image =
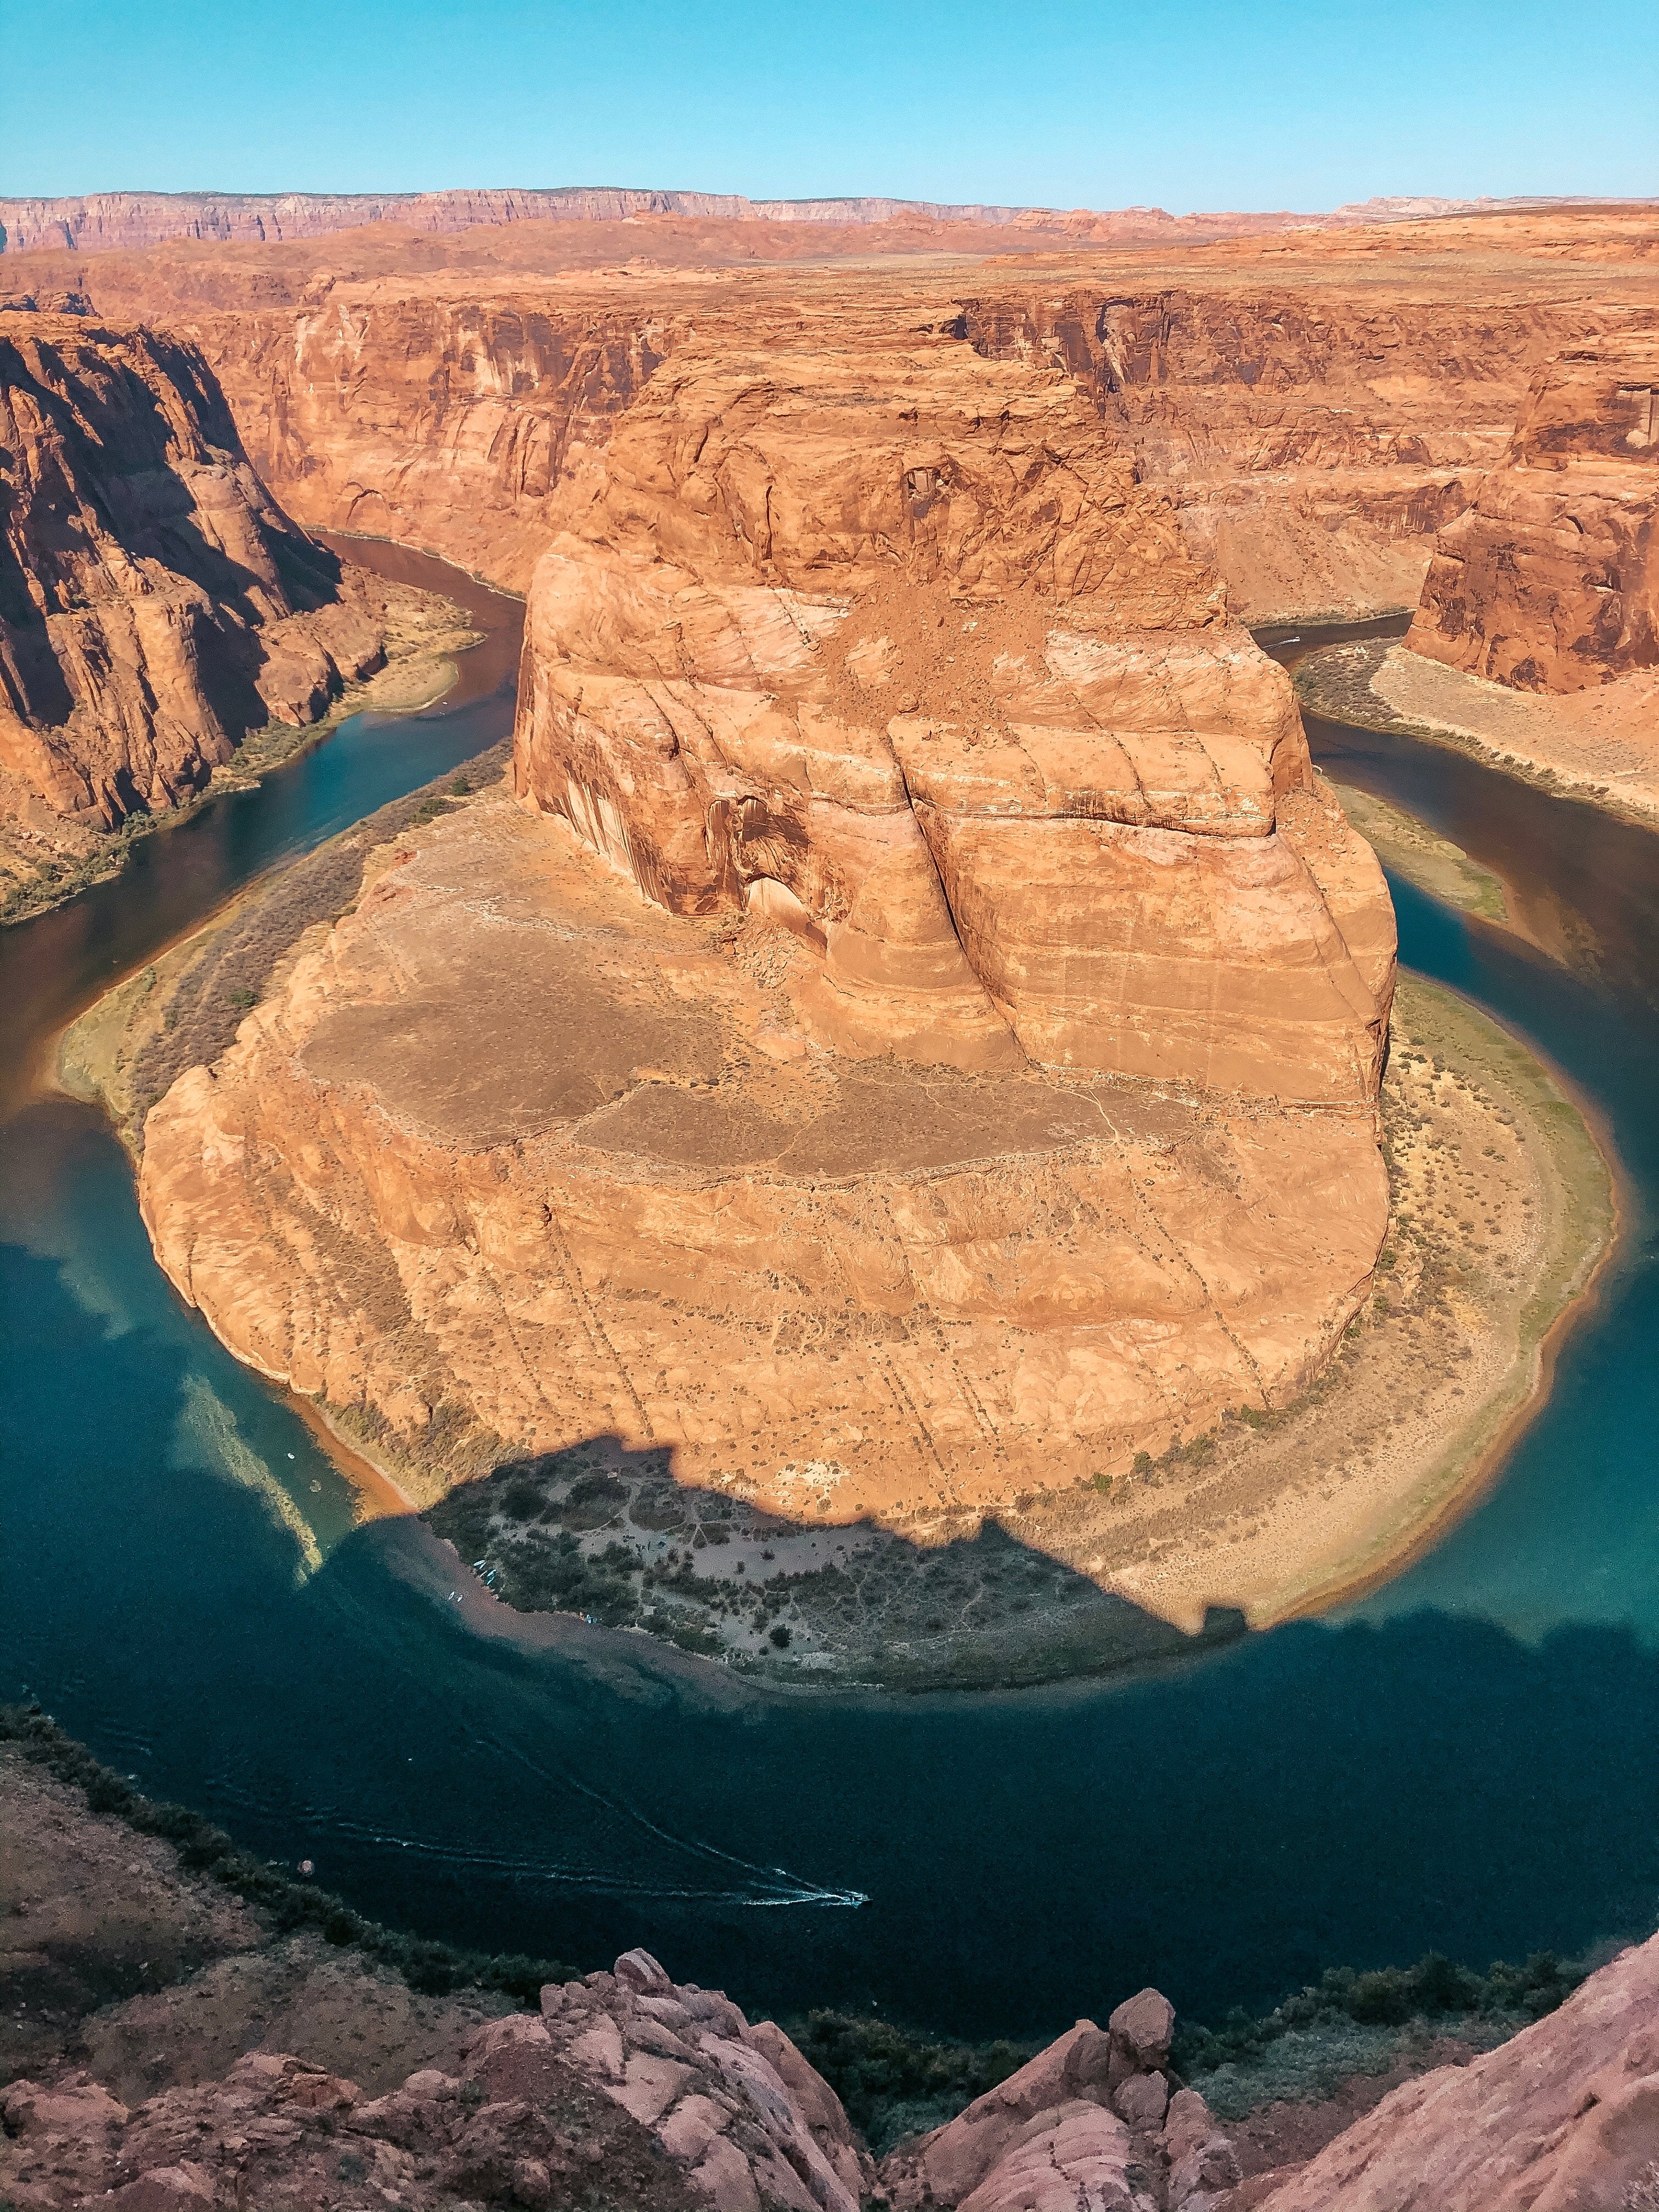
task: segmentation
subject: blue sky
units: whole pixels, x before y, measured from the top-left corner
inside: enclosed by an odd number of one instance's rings
[[[1394,0],[1364,7],[1287,0],[1076,4],[1076,0],[916,0],[915,4],[617,0],[602,7],[550,0],[5,0],[0,192],[58,194],[94,189],[395,190],[463,185],[635,184],[797,197],[863,192],[1058,205],[1321,209],[1377,193],[1656,192],[1659,185],[1659,45],[1651,0],[1602,0],[1591,12],[1553,0]]]

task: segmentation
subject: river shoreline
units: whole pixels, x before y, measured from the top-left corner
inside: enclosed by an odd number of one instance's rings
[[[1396,635],[1315,645],[1287,663],[1304,712],[1331,721],[1463,753],[1496,771],[1559,798],[1574,799],[1651,832],[1659,825],[1659,759],[1627,761],[1620,749],[1653,716],[1659,698],[1640,677],[1600,693],[1556,695],[1522,693],[1468,676],[1407,651]],[[1626,779],[1630,789],[1621,794],[1606,778]],[[1598,732],[1592,717],[1607,716],[1608,728]]]
[[[814,1674],[751,1650],[696,1647],[758,1685],[797,1692],[1014,1686],[1158,1665],[1283,1619],[1324,1609],[1398,1571],[1480,1498],[1505,1452],[1546,1402],[1556,1350],[1589,1302],[1618,1243],[1617,1171],[1580,1102],[1542,1056],[1455,994],[1403,976],[1384,1119],[1394,1122],[1394,1224],[1376,1289],[1333,1360],[1298,1405],[1262,1417],[1241,1413],[1102,1492],[1088,1484],[995,1516],[970,1534],[977,1604],[994,1616],[969,1634],[927,1617],[939,1603],[927,1554],[963,1546],[961,1531],[849,1527],[865,1617],[882,1590],[878,1651],[853,1648],[821,1610],[815,1577],[792,1584],[790,1617],[825,1654]],[[136,1159],[146,1093],[134,1098],[132,1073],[172,1024],[179,988],[265,902],[283,902],[281,870],[249,888],[139,975],[126,978],[62,1034],[58,1058],[63,1087],[108,1113]],[[1426,1247],[1409,1200],[1413,1168],[1399,1154],[1425,1141],[1445,1156],[1426,1172],[1465,1190],[1462,1204],[1508,1206],[1506,1231],[1528,1254],[1528,1316],[1496,1272],[1462,1277],[1463,1232],[1445,1222]],[[268,1376],[358,1492],[363,1520],[422,1510],[372,1437],[343,1430],[333,1407],[295,1398],[279,1377]],[[1435,1402],[1402,1435],[1395,1401],[1426,1356],[1441,1369]],[[320,921],[306,905],[283,908],[294,938],[278,948],[264,988],[275,988]],[[1030,1609],[1021,1597],[1026,1561],[1051,1561],[1061,1572],[1048,1603]],[[703,1554],[698,1593],[715,1601],[756,1587],[726,1583]],[[465,1559],[498,1545],[503,1531],[486,1521],[460,1538]],[[394,829],[376,821],[344,836],[365,854]],[[234,1030],[191,1042],[185,1048],[210,1058]],[[298,867],[325,866],[327,847]],[[1557,1174],[1552,1146],[1571,1157]]]
[[[216,801],[257,788],[265,777],[299,761],[331,738],[344,722],[361,713],[401,716],[430,710],[447,698],[461,679],[460,657],[484,642],[461,605],[424,591],[428,606],[387,626],[385,664],[372,678],[348,684],[317,720],[302,726],[273,720],[242,738],[229,761],[215,767],[202,790],[165,811],[134,813],[114,831],[81,833],[94,840],[75,865],[55,880],[40,878],[16,884],[0,907],[0,927],[14,927],[65,905],[83,892],[120,875],[139,842],[177,829]]]
[[[811,1673],[760,1649],[694,1646],[750,1681],[787,1692],[1011,1687],[1164,1665],[1281,1620],[1325,1610],[1399,1572],[1480,1499],[1508,1450],[1547,1402],[1557,1352],[1604,1278],[1626,1217],[1610,1139],[1545,1057],[1468,1002],[1402,975],[1388,1109],[1402,1128],[1426,1109],[1403,1101],[1405,1072],[1445,1068],[1451,1081],[1430,1102],[1472,1191],[1505,1149],[1516,1179],[1508,1200],[1520,1237],[1522,1182],[1551,1231],[1526,1246],[1543,1303],[1524,1326],[1494,1273],[1458,1288],[1455,1328],[1437,1341],[1444,1401],[1403,1435],[1392,1407],[1425,1358],[1420,1329],[1445,1328],[1445,1316],[1411,1319],[1389,1295],[1406,1277],[1424,1283],[1422,1236],[1405,1230],[1400,1161],[1393,1163],[1390,1241],[1370,1296],[1335,1354],[1300,1402],[1263,1416],[1241,1413],[1105,1488],[1086,1483],[996,1513],[973,1530],[851,1526],[860,1613],[882,1592],[874,1649],[854,1649],[818,1607],[813,1576],[794,1579],[790,1618],[817,1631],[822,1656]],[[296,861],[257,878],[81,1012],[53,1041],[58,1085],[106,1113],[136,1162],[145,1111],[179,1067],[212,1061],[233,1040],[242,1013],[279,986],[300,952],[356,900],[363,861],[388,840],[466,801],[465,777],[436,780]],[[1346,799],[1400,873],[1456,908],[1523,937],[1500,879],[1413,816],[1359,791]],[[419,1499],[374,1438],[245,1359],[289,1406],[356,1492],[360,1520],[422,1512]],[[975,1604],[993,1616],[969,1634],[935,1620],[930,1553],[972,1549]],[[1559,1108],[1574,1164],[1553,1181],[1544,1118]],[[1443,1227],[1428,1272],[1442,1281],[1458,1270],[1465,1237]],[[1030,1562],[1060,1570],[1036,1607],[1020,1595]],[[699,1555],[710,1596],[749,1595],[752,1583],[722,1593],[715,1553]],[[1413,1009],[1434,1033],[1427,1057],[1411,1052]],[[466,1559],[503,1534],[488,1522],[462,1540]],[[1322,667],[1352,645],[1316,647],[1297,665]],[[1574,1232],[1568,1187],[1577,1180],[1587,1218]],[[464,1569],[492,1613],[514,1610]],[[671,1636],[641,1620],[633,1630],[672,1650]],[[390,546],[375,553],[395,575],[404,557]],[[1370,654],[1395,641],[1382,635],[1358,647]]]

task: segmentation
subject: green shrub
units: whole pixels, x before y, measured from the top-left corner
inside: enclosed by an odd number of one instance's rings
[[[814,2010],[804,2022],[790,2023],[789,2033],[802,2053],[836,2090],[854,2124],[885,2149],[884,2119],[898,2107],[924,2106],[952,2113],[1007,2078],[1040,2047],[1000,2040],[976,2046],[919,2035],[887,2021],[832,2010]]]

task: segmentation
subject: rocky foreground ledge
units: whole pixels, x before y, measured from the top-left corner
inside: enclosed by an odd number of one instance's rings
[[[489,2021],[462,2045],[458,2074],[427,2065],[381,2096],[294,2055],[252,2051],[219,2081],[172,2088],[131,2110],[88,2072],[14,2083],[1,2097],[0,2186],[18,2212],[97,2204],[123,2212],[246,2212],[247,2207],[518,2206],[532,2212],[596,2204],[745,2212],[853,2212],[873,2204],[908,2212],[1629,2212],[1659,2199],[1659,1938],[1595,1974],[1560,2010],[1469,2065],[1443,2067],[1404,2085],[1303,2165],[1241,2178],[1240,2158],[1199,2094],[1169,2071],[1174,2008],[1150,1988],[1119,2005],[1103,2029],[1086,2019],[950,2122],[873,2162],[833,2091],[774,2021],[750,2022],[723,1994],[674,1984],[654,1958],[636,1948],[606,1972],[543,1990],[540,2011]]]

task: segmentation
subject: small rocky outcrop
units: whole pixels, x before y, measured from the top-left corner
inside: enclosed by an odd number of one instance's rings
[[[1173,2080],[1168,2069],[1175,2012],[1163,1995],[1148,1988],[1116,2008],[1103,2031],[1086,2019],[946,2125],[891,2154],[881,2169],[881,2182],[898,2212],[1212,2212],[1240,2175],[1233,2149],[1197,2092]]]
[[[47,2085],[24,2080],[0,2094],[0,2189],[19,2212],[48,2212],[94,2200],[117,2212],[245,2212],[247,2206],[500,2204],[539,2212],[599,2202],[669,2212],[708,2205],[726,2212],[855,2212],[876,2188],[874,2168],[834,2094],[774,2022],[750,2023],[722,1994],[674,1984],[647,1953],[633,1951],[606,1972],[543,1992],[543,2012],[489,2021],[464,2046],[460,2075],[424,2067],[389,2094],[367,2100],[356,2085],[290,2054],[250,2053],[219,2081],[171,2089],[131,2110],[82,2071]]]

